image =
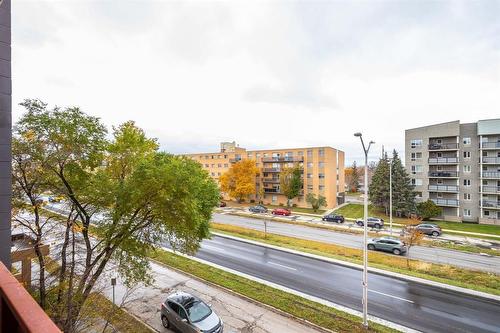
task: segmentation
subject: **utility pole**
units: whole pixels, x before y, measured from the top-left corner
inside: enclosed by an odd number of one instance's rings
[[[392,237],[393,231],[392,226],[393,218],[392,199],[392,163],[393,159],[389,159],[390,173],[389,181],[390,185],[390,220],[389,218],[390,224],[390,234]]]
[[[354,136],[359,137],[361,141],[365,156],[364,189],[364,223],[363,246],[363,299],[362,303],[363,307],[363,325],[368,329],[368,322],[367,318],[368,310],[368,274],[367,270],[368,262],[367,239],[368,232],[367,228],[368,210],[368,155],[371,145],[375,143],[374,141],[370,141],[367,148],[366,148],[362,137],[362,133],[359,132],[354,134]]]

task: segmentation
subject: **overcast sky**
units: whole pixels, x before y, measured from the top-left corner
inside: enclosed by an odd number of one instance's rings
[[[14,0],[12,6],[13,105],[25,98],[39,98],[52,105],[66,106],[77,105],[90,114],[98,116],[110,127],[131,119],[159,140],[163,149],[173,153],[217,151],[220,141],[235,141],[249,149],[300,147],[305,146],[332,146],[345,151],[347,162],[361,161],[362,150],[353,132],[362,131],[365,137],[377,141],[371,158],[380,154],[381,146],[404,152],[404,129],[460,119],[463,123],[500,116],[500,1],[382,1],[276,2],[242,1],[215,2],[113,1],[30,1]],[[16,120],[23,111],[16,104],[13,111]]]

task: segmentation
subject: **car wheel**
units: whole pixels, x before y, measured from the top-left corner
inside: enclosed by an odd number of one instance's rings
[[[162,324],[164,328],[169,328],[170,324],[169,326],[169,322],[166,316],[162,316],[161,318]]]
[[[433,231],[432,234],[432,236],[436,237],[440,235],[439,234],[437,231]]]
[[[379,224],[375,224],[374,228],[375,227],[377,229],[381,229],[381,225]]]
[[[400,253],[402,252],[398,249],[396,248],[392,250],[393,254],[398,255],[402,254]]]
[[[366,247],[370,250],[375,250],[375,246],[372,244],[370,244]]]
[[[357,222],[355,223],[359,226],[363,226],[363,223],[361,222]]]

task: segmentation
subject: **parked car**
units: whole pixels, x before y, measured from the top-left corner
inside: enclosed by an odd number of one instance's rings
[[[429,235],[436,237],[441,235],[442,234],[442,230],[440,226],[435,224],[422,223],[422,224],[417,225],[415,228],[424,234]]]
[[[53,203],[57,203],[61,202],[64,198],[63,196],[50,196],[48,199],[49,202]]]
[[[373,228],[380,229],[382,228],[384,224],[384,220],[380,218],[372,217],[368,217],[367,222],[367,226]],[[364,226],[364,219],[361,218],[356,220],[356,224],[359,226]]]
[[[213,311],[210,306],[197,297],[185,292],[174,292],[168,296],[164,303],[161,304],[161,317],[162,325],[166,328],[174,328],[183,333],[196,333],[200,332],[223,333],[223,322]]]
[[[343,216],[342,215],[332,214],[328,214],[322,217],[323,222],[324,221],[340,223],[344,223],[345,220]]]
[[[274,215],[278,215],[289,216],[291,215],[291,211],[287,209],[283,208],[277,208],[272,211],[273,216]]]
[[[249,211],[255,213],[266,213],[268,211],[266,207],[261,205],[257,205],[249,207]]]
[[[396,255],[401,255],[407,252],[407,248],[404,242],[398,239],[389,237],[383,237],[379,238],[369,239],[367,243],[367,248],[370,250],[379,250],[383,251],[390,252]]]
[[[219,206],[220,207],[226,207],[227,206],[226,202],[222,201],[220,201]]]

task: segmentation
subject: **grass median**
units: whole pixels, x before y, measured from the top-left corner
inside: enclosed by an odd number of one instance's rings
[[[484,272],[465,269],[453,266],[424,262],[416,260],[408,260],[404,257],[389,255],[378,252],[369,252],[369,258],[370,266],[393,272],[404,274],[456,286],[484,292],[497,295],[500,295],[500,275]],[[291,249],[310,253],[358,264],[362,264],[362,250],[345,247],[337,245],[268,233],[266,238],[264,233],[256,230],[224,224],[212,223],[211,226],[212,230],[230,235]]]
[[[173,253],[159,249],[150,254],[150,257],[168,266],[193,275],[197,277],[228,289],[257,301],[281,310],[294,316],[308,321],[317,325],[338,332],[399,332],[395,330],[382,325],[371,322],[368,331],[364,328],[359,317],[347,313],[306,299],[254,281],[226,271],[207,265]]]
[[[443,221],[431,221],[431,223],[440,225],[444,229],[455,231],[478,233],[500,236],[500,226],[479,224],[477,223],[467,223]],[[359,204],[349,204],[336,210],[335,212],[349,218],[359,218],[363,216],[363,205]],[[384,219],[388,219],[388,216],[383,212],[370,205],[369,208],[369,216],[379,217]],[[409,219],[394,217],[393,220],[395,223],[406,224]]]

